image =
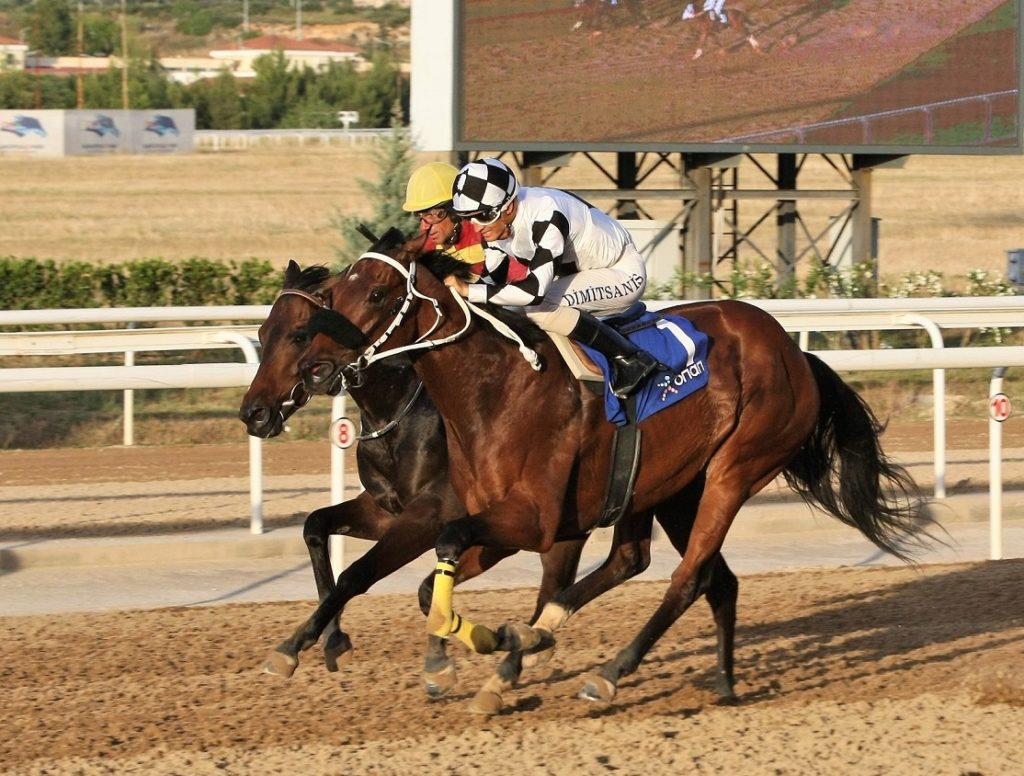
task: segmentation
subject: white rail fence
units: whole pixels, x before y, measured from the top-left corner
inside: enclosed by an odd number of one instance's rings
[[[300,146],[311,145],[331,146],[341,144],[351,146],[357,146],[375,143],[382,137],[391,133],[390,129],[367,128],[369,129],[304,129],[282,130],[199,130],[194,133],[196,147],[201,150],[218,151],[269,145],[296,145]]]
[[[13,367],[0,369],[0,393],[96,390],[124,390],[125,445],[132,444],[133,389],[176,388],[248,387],[258,364],[256,323],[237,324],[241,321],[260,322],[268,315],[270,306],[246,306],[0,311],[0,327],[202,322],[206,325],[32,332],[0,332],[0,356],[65,356],[92,353],[124,353],[125,366],[80,366]],[[774,315],[787,330],[797,334],[805,350],[810,332],[924,329],[930,336],[931,348],[812,351],[837,371],[880,371],[927,369],[933,370],[935,497],[945,498],[945,368],[1000,368],[999,385],[1006,368],[1024,366],[1024,346],[944,348],[942,329],[1024,328],[1024,296],[923,299],[789,300],[756,300],[752,302]],[[230,362],[135,366],[134,355],[139,352],[240,349],[246,363]],[[992,558],[1001,557],[1001,425],[990,419],[990,521],[992,528]],[[251,532],[262,533],[262,441],[249,437]],[[344,450],[331,446],[331,499],[338,502],[344,494]],[[332,419],[344,414],[344,397],[335,398]],[[651,309],[662,309],[678,301],[648,302]]]

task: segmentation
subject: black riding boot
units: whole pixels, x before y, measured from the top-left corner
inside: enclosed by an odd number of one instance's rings
[[[569,337],[597,350],[607,356],[612,366],[611,390],[617,398],[625,398],[631,395],[643,381],[656,372],[667,368],[649,353],[639,348],[612,327],[604,323],[588,312],[580,310],[580,318]]]

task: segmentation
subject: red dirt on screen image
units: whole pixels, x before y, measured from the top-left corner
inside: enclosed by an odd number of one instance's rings
[[[1006,0],[924,0],[911,5],[895,0],[725,3],[728,14],[745,12],[756,47],[740,32],[721,24],[708,39],[699,58],[694,59],[699,35],[698,20],[680,20],[683,3],[650,2],[642,4],[650,21],[637,25],[623,11],[603,14],[605,21],[576,24],[583,16],[568,2],[483,3],[467,1],[463,25],[464,140],[475,142],[627,144],[743,142],[884,143],[967,145],[986,141],[977,127],[970,136],[942,134],[946,128],[984,124],[991,107],[1010,136],[1005,142],[1015,141],[1017,101],[1015,94],[990,103],[979,99],[932,115],[933,126],[925,125],[920,112],[874,126],[866,139],[860,123],[819,131],[806,138],[761,133],[1017,88],[1016,34],[998,21],[1007,14]],[[963,31],[983,20],[987,21],[965,36]]]

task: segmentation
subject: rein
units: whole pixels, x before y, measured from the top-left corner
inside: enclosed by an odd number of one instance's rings
[[[513,329],[486,311],[469,303],[453,288],[448,289],[465,316],[465,323],[459,331],[442,339],[432,340],[427,339],[440,325],[443,317],[438,300],[422,293],[415,286],[417,264],[413,261],[408,268],[390,256],[374,252],[363,253],[356,261],[374,259],[386,263],[406,278],[406,295],[395,317],[379,338],[369,346],[357,360],[338,372],[352,371],[357,374],[374,362],[398,354],[415,350],[429,350],[462,338],[470,327],[472,314],[477,315],[490,323],[498,333],[516,343],[522,355],[536,372],[541,369],[541,360],[537,353],[528,346]],[[381,352],[377,351],[402,323],[415,297],[431,302],[435,313],[435,321],[427,331],[410,344]]]
[[[417,387],[409,401],[402,410],[399,415],[390,421],[381,428],[368,434],[361,434],[356,437],[356,441],[363,441],[376,439],[386,434],[395,428],[398,424],[409,412],[421,394],[423,389],[423,382],[419,381]]]

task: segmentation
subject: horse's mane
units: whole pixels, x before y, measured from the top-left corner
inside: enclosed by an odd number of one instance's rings
[[[301,270],[298,276],[289,280],[286,273],[285,283],[283,287],[287,289],[301,290],[305,291],[317,286],[326,280],[330,274],[330,269],[323,265],[314,265]]]
[[[407,241],[402,231],[395,227],[390,227],[382,236],[372,243],[368,250],[376,252],[385,253],[401,246]]]

